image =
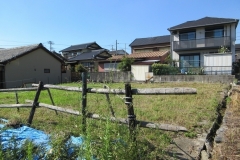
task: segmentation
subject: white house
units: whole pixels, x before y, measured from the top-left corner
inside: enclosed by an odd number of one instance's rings
[[[231,67],[232,62],[235,62],[235,50],[236,32],[236,28],[238,24],[239,20],[238,19],[222,18],[209,17],[205,17],[197,20],[188,21],[178,25],[169,28],[170,33],[171,49],[171,58],[177,61],[179,67],[186,71],[190,71],[188,70],[195,67],[202,67],[206,70],[214,70],[218,72],[222,70],[226,71],[226,68],[231,71]],[[228,54],[216,55],[221,47],[223,47],[227,50]],[[214,56],[218,58],[213,58],[211,62],[209,58]],[[231,58],[224,59],[229,56],[229,53],[231,53]],[[219,61],[219,63],[209,63],[214,61]],[[205,62],[203,62],[208,60],[207,67]],[[208,54],[213,54],[211,56]],[[222,66],[223,68],[218,68]],[[218,64],[217,66],[214,64]]]

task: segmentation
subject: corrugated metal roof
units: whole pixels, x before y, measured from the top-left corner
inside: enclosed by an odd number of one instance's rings
[[[166,43],[170,43],[170,35],[165,35],[163,36],[150,37],[146,38],[137,38],[128,46],[135,46],[148,45],[153,44]]]
[[[239,20],[238,19],[226,18],[207,17],[202,18],[197,20],[189,21],[183,23],[169,28],[168,30],[170,31],[188,28],[192,28],[204,26],[208,26],[221,24],[232,23],[238,23]]]

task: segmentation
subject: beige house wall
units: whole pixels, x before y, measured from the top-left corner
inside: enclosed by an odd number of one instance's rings
[[[38,49],[34,51],[33,51],[14,60],[5,65],[5,78],[6,86],[4,87],[8,88],[19,87],[23,85],[23,83],[30,83],[32,82],[37,83],[42,80],[44,84],[53,84],[60,83],[61,81],[61,62],[59,61],[44,50],[42,49]],[[50,69],[50,73],[44,73],[44,69]]]

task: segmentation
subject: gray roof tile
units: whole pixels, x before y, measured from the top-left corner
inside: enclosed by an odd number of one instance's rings
[[[60,61],[61,61],[63,60],[59,58],[59,57],[55,55],[44,47],[41,43],[32,45],[17,47],[13,48],[3,49],[0,50],[0,63],[4,63],[15,59],[31,52],[32,51],[37,50],[35,49],[41,48],[43,49],[54,57]]]
[[[205,17],[197,20],[189,21],[183,23],[169,28],[168,30],[170,31],[182,29],[192,28],[204,26],[208,26],[221,24],[232,23],[238,23],[239,20],[238,19],[224,18],[209,17]]]
[[[123,55],[127,54],[128,56],[128,53],[126,51],[122,50],[117,50],[117,52],[115,51],[110,51],[109,53],[112,55]]]
[[[152,37],[144,38],[138,38],[133,41],[129,46],[133,47],[134,46],[148,45],[153,44],[166,43],[170,43],[170,35],[165,35],[163,36]]]
[[[95,58],[96,59],[106,59],[110,57],[111,57],[111,56],[108,51],[109,50],[104,49],[100,49],[98,50],[94,50],[87,52],[82,53],[79,55],[77,55],[77,56],[70,59],[67,61],[75,61],[86,60],[90,60]],[[101,53],[102,55],[105,51],[105,56],[100,56]]]
[[[2,49],[0,51],[0,62],[3,62],[8,61],[19,56],[21,56],[21,55],[33,50],[38,48],[38,47],[42,45],[41,42],[40,44],[36,44],[27,46],[15,47],[16,48]]]
[[[95,49],[101,49],[101,47],[95,42],[90,42],[88,43],[81,44],[75,45],[71,45],[71,46],[60,51],[61,52],[75,51],[76,50],[86,49],[92,45],[97,45],[97,48]]]

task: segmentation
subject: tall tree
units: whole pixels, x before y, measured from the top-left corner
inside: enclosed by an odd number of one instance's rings
[[[118,65],[118,69],[122,71],[131,71],[131,65],[133,64],[134,60],[131,58],[125,57],[127,56],[123,56],[122,60]]]

